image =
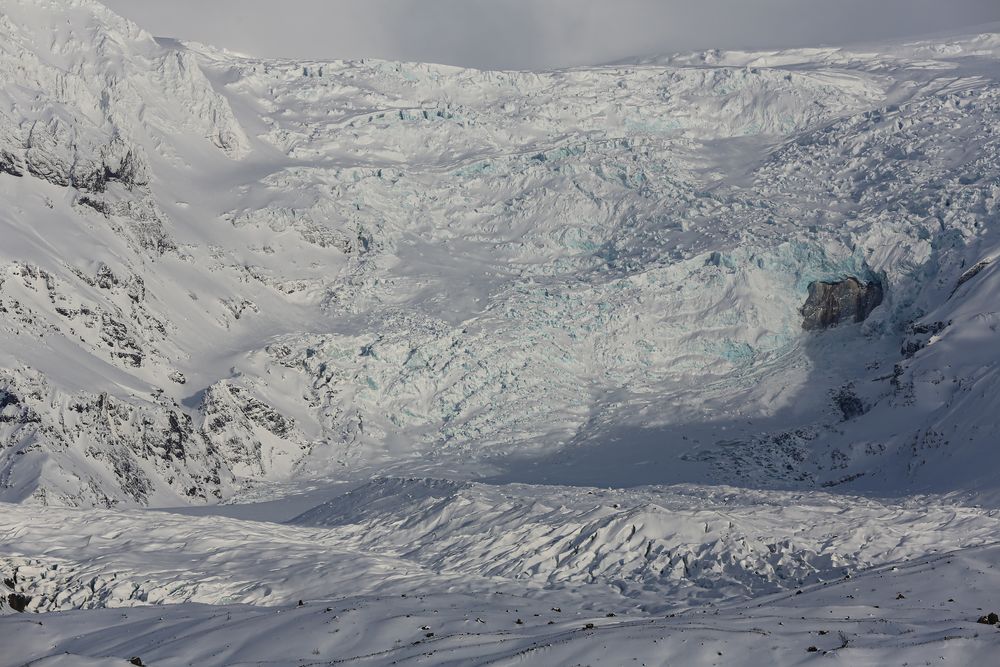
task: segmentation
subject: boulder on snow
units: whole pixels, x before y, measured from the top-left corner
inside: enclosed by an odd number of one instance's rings
[[[803,317],[803,330],[816,330],[829,328],[845,322],[863,322],[883,300],[883,287],[877,279],[865,284],[853,276],[840,281],[830,282],[817,281],[810,284],[808,298],[800,310]]]

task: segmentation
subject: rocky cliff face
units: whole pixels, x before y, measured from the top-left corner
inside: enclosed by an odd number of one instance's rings
[[[0,372],[0,493],[9,501],[29,500],[44,504],[110,507],[124,503],[144,505],[154,501],[169,502],[172,496],[194,502],[218,501],[234,487],[228,464],[180,406],[165,398],[143,405],[102,394],[67,394],[49,384],[40,374],[23,371],[19,373]]]
[[[847,322],[862,323],[883,300],[883,290],[880,282],[873,280],[865,284],[852,276],[836,282],[814,282],[810,284],[808,297],[801,310],[803,317],[802,327],[806,330],[826,329]]]

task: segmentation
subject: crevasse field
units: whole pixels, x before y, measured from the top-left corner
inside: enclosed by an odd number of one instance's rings
[[[1000,656],[1000,629],[978,619],[1000,609],[1000,226],[1000,25],[997,31],[841,49],[700,53],[550,72],[496,72],[383,61],[301,62],[264,60],[153,36],[91,0],[0,0],[0,666],[230,665],[990,665]]]

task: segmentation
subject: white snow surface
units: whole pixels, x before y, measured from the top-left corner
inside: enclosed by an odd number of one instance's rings
[[[136,655],[149,665],[322,664],[788,664],[988,664],[998,649],[1000,631],[975,620],[998,607],[1000,340],[1000,33],[837,49],[703,53],[549,72],[496,72],[383,61],[298,62],[265,60],[153,36],[92,0],[0,0],[0,665],[117,665]],[[879,282],[884,299],[863,321],[806,331],[801,310],[813,282]]]

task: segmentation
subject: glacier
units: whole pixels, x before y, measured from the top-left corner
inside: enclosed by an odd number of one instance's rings
[[[959,665],[995,651],[998,639],[967,619],[991,602],[969,588],[993,580],[997,511],[998,317],[1000,226],[1000,31],[841,48],[703,52],[544,72],[499,72],[372,60],[312,62],[269,60],[152,35],[93,0],[0,0],[0,574],[2,595],[28,595],[28,615],[45,612],[41,634],[20,636],[0,664],[75,664],[144,655],[149,664],[396,660],[554,664],[600,655],[598,635],[623,652],[634,634],[660,637],[671,660],[704,665],[719,657],[678,643],[682,630],[706,644],[744,632],[752,665],[759,635],[807,660],[798,604],[825,614],[835,593],[866,581],[842,596],[873,619],[884,580],[973,606],[946,620],[907,608],[888,621],[905,640],[855,639],[868,631],[835,615],[845,646],[823,648],[839,659],[880,664],[892,647],[909,657],[954,635],[945,658]],[[324,619],[289,628],[278,614],[312,614],[351,614],[351,639],[324,644]],[[845,312],[810,320],[808,299],[824,286],[847,286]],[[483,616],[508,609],[498,590],[520,601],[522,622],[479,641]],[[196,642],[199,623],[219,628],[221,616],[253,631],[223,650],[216,635]],[[125,607],[142,641],[133,647],[113,627]],[[290,636],[271,657],[252,637],[265,630]],[[441,611],[450,629],[400,619]],[[947,576],[948,586],[919,576],[933,561]],[[0,625],[25,622],[4,602]],[[573,609],[580,619],[551,619],[551,608]],[[861,286],[878,287],[878,300],[855,297]],[[163,617],[184,640],[164,640]]]

